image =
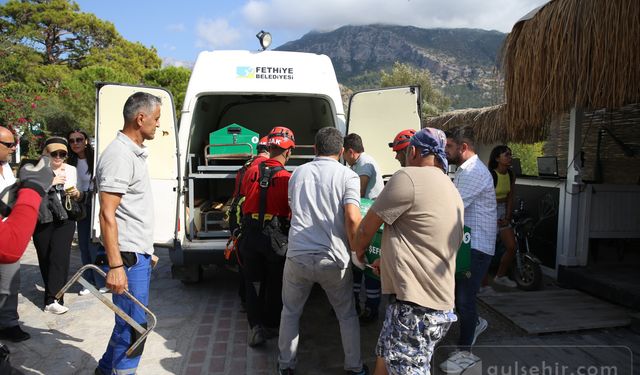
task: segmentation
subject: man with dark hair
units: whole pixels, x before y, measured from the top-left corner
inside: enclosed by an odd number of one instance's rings
[[[447,373],[460,372],[476,363],[480,359],[469,352],[477,337],[488,327],[487,321],[477,315],[476,304],[476,295],[479,289],[482,279],[486,273],[494,254],[497,228],[497,211],[495,190],[493,184],[493,179],[488,169],[479,159],[475,151],[473,129],[465,125],[447,132],[446,157],[449,162],[458,166],[454,178],[454,183],[460,194],[464,203],[464,223],[470,229],[471,239],[471,249],[470,270],[468,277],[460,277],[456,279],[455,297],[456,311],[460,319],[460,334],[458,342],[458,351],[454,352],[447,360],[440,364],[440,368]]]
[[[344,160],[350,165],[352,170],[358,174],[360,181],[360,198],[375,199],[382,190],[384,186],[382,175],[376,162],[371,156],[365,153],[361,137],[357,134],[351,133],[344,138]],[[359,314],[360,322],[364,324],[368,324],[377,320],[380,301],[380,280],[366,274],[354,266],[353,272],[354,280],[354,296],[357,310]],[[360,313],[360,297],[363,280],[365,285],[366,295],[364,310]]]
[[[149,175],[146,160],[148,152],[142,142],[154,139],[161,112],[161,99],[148,93],[138,92],[131,95],[125,103],[123,111],[124,123],[123,128],[100,156],[96,170],[96,183],[99,191],[100,209],[99,215],[102,238],[108,262],[107,267],[106,285],[113,293],[112,298],[115,305],[119,307],[142,326],[146,326],[146,316],[143,309],[122,294],[127,290],[143,304],[148,305],[151,262],[153,251],[154,205]],[[142,347],[130,358],[125,353],[135,340],[132,329],[121,317],[116,315],[114,328],[106,350],[99,362],[95,374],[135,374],[141,357]]]
[[[396,172],[391,178],[360,224],[353,247],[360,262],[364,261],[365,250],[379,227],[384,223],[384,230],[380,262],[373,265],[381,274],[383,292],[391,297],[376,349],[377,360],[375,374],[412,375],[430,375],[430,362],[435,345],[446,333],[455,316],[452,310],[454,303],[454,279],[456,254],[463,235],[463,204],[459,194],[446,174],[447,164],[444,150],[446,139],[443,131],[431,128],[424,128],[414,134],[406,148],[406,167]]]
[[[359,180],[358,175],[338,162],[343,152],[343,135],[335,128],[326,127],[319,130],[315,138],[316,157],[310,162],[299,167],[294,171],[289,182],[289,200],[292,214],[288,253],[284,271],[283,288],[283,306],[280,325],[278,369],[280,374],[293,374],[297,355],[300,317],[307,299],[314,283],[318,283],[325,291],[339,322],[345,359],[344,366],[348,374],[368,374],[368,368],[362,364],[360,349],[360,331],[352,293],[352,279],[349,248],[361,217],[359,209]]]

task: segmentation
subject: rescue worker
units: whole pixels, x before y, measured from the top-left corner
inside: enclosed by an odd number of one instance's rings
[[[243,179],[241,193],[246,197],[243,206],[242,235],[239,242],[239,248],[244,267],[247,316],[249,324],[248,345],[253,347],[263,344],[267,338],[275,337],[279,329],[280,315],[282,308],[282,282],[285,259],[290,213],[288,201],[288,184],[291,174],[283,168],[290,157],[295,144],[294,134],[290,129],[277,125],[269,132],[268,139],[270,158],[249,168]]]
[[[231,232],[230,242],[228,246],[229,254],[225,254],[225,258],[228,260],[232,257],[237,257],[238,265],[238,293],[241,301],[242,309],[246,312],[246,304],[244,276],[242,268],[242,261],[236,247],[240,234],[240,223],[242,214],[241,209],[244,202],[244,197],[241,193],[242,181],[248,169],[270,158],[269,157],[268,137],[266,136],[260,139],[257,146],[257,155],[248,160],[239,170],[235,178],[235,183],[231,206],[228,213],[229,217],[229,229]]]
[[[399,161],[401,167],[406,167],[406,159],[405,150],[409,145],[410,138],[417,132],[413,129],[407,129],[398,133],[394,138],[388,145],[396,154],[395,159]]]

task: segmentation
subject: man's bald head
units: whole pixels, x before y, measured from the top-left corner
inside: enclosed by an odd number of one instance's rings
[[[15,139],[13,134],[10,130],[5,127],[0,126],[0,143],[0,158],[0,162],[6,162],[11,154],[15,151]],[[8,147],[8,145],[13,144],[13,147]]]

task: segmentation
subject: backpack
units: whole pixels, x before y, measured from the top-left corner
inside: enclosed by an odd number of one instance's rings
[[[229,207],[224,216],[224,220],[227,224],[230,231],[234,237],[238,237],[240,229],[242,216],[242,204],[244,203],[245,197],[240,194],[243,179],[246,172],[256,157],[252,157],[244,163],[244,164],[238,171],[238,184],[233,193]]]
[[[491,175],[492,175],[494,188],[497,187],[497,183],[498,179],[497,173],[495,170],[491,169],[490,171]],[[510,182],[510,185],[513,185],[515,178],[513,171],[510,169],[508,169],[508,173]]]

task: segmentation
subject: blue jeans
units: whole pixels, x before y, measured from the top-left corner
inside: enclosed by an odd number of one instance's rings
[[[455,291],[455,304],[456,310],[460,323],[460,335],[458,345],[462,350],[469,350],[473,341],[477,319],[476,296],[482,280],[488,269],[492,259],[492,256],[477,250],[471,248],[470,269],[470,278],[464,277],[456,278]]]
[[[133,328],[126,323],[123,319],[116,315],[114,328],[106,350],[99,362],[98,365],[103,374],[115,374],[122,375],[135,374],[140,360],[141,356],[129,358],[126,356],[126,352],[133,342],[132,337]],[[128,281],[128,289],[130,293],[146,306],[148,304],[151,269],[151,256],[146,254],[137,254],[137,261],[135,265],[125,269]],[[113,303],[120,308],[137,322],[142,324],[146,322],[146,316],[143,310],[127,297],[123,295],[114,294],[112,296]]]
[[[87,215],[84,219],[77,222],[78,242],[80,250],[82,265],[94,264],[98,253],[99,245],[90,241],[91,214],[92,200],[87,198],[86,209]],[[101,288],[105,286],[105,279],[92,270],[84,271],[83,277],[97,288]]]

